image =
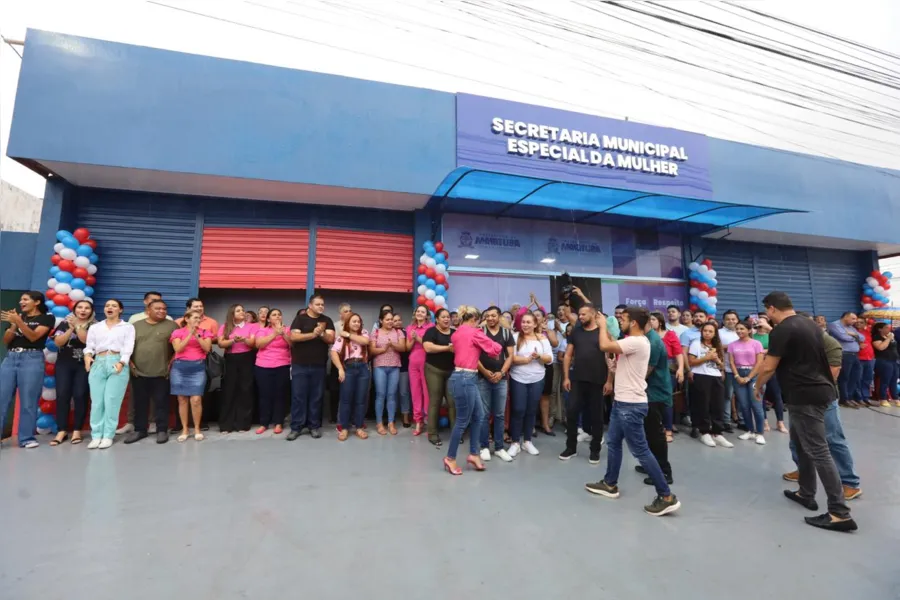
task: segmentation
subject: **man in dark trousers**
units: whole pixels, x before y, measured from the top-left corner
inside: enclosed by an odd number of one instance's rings
[[[603,395],[611,392],[612,387],[604,354],[600,349],[599,338],[600,330],[596,323],[597,312],[593,304],[586,302],[578,310],[578,322],[569,336],[563,367],[563,388],[570,394],[567,409],[567,437],[566,448],[559,456],[559,460],[567,460],[576,455],[579,416],[583,414],[585,422],[590,418],[592,433],[589,461],[592,464],[599,464],[603,430]]]
[[[673,484],[672,468],[668,460],[668,444],[666,440],[663,415],[667,407],[671,407],[673,402],[672,378],[669,373],[667,352],[660,336],[652,329],[648,327],[645,335],[650,343],[650,356],[646,378],[647,382],[648,413],[644,420],[645,435],[651,452],[657,460],[668,484]],[[640,465],[636,465],[634,470],[645,475],[647,471]],[[643,482],[648,485],[654,485],[653,479],[648,476]]]
[[[795,313],[790,297],[785,292],[771,292],[762,300],[767,316],[776,326],[770,335],[768,352],[761,368],[756,384],[757,401],[762,401],[762,390],[773,375],[777,375],[785,402],[790,408],[790,437],[796,448],[798,458],[799,486],[798,491],[784,490],[785,496],[810,510],[819,510],[815,499],[817,473],[827,494],[828,512],[814,517],[806,517],[805,521],[812,526],[842,532],[856,531],[857,525],[851,517],[838,471],[829,451],[826,434],[825,420],[827,407],[835,400],[835,391],[821,330],[811,321]]]
[[[308,428],[312,438],[321,438],[322,410],[322,403],[325,379],[325,370],[329,349],[335,338],[335,326],[332,320],[324,314],[325,310],[324,298],[319,294],[314,294],[309,301],[308,308],[298,312],[291,326],[292,357],[291,374],[291,430],[285,440],[294,441],[299,437],[304,429]]]

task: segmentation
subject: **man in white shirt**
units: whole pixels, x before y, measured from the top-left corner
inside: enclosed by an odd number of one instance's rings
[[[150,304],[158,300],[162,300],[162,296],[159,292],[153,291],[147,291],[144,296],[143,302],[145,309],[143,312],[134,314],[129,318],[128,323],[133,324],[138,321],[145,320],[148,318],[148,308]],[[171,316],[166,315],[166,320],[173,320]],[[130,411],[129,416],[129,422],[131,422],[132,414]]]
[[[669,330],[675,331],[676,335],[680,337],[688,328],[686,325],[681,324],[681,311],[679,307],[673,304],[667,307],[667,318],[666,329]]]
[[[734,395],[734,375],[731,370],[729,357],[728,359],[727,350],[724,357],[725,377],[724,383],[725,385],[723,412],[724,430],[727,433],[732,433],[733,429],[731,425],[732,421],[732,399]],[[735,329],[739,321],[739,317],[737,312],[733,310],[727,310],[723,316],[724,327],[719,330],[719,336],[723,349],[727,349],[730,344],[739,339]]]
[[[645,308],[629,307],[622,312],[619,323],[627,336],[617,341],[609,336],[605,317],[599,315],[596,321],[600,329],[599,344],[601,351],[617,354],[618,362],[614,376],[614,401],[606,438],[608,447],[607,470],[603,480],[585,485],[587,491],[611,498],[619,498],[617,483],[621,466],[623,441],[627,441],[630,450],[652,480],[658,496],[651,504],[644,507],[645,512],[654,516],[661,516],[679,510],[680,503],[670,489],[659,464],[649,448],[644,427],[644,420],[648,414],[647,377],[651,346],[645,334],[649,321],[649,313]]]

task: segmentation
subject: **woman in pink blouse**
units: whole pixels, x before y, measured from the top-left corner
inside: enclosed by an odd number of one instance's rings
[[[241,304],[234,304],[229,308],[224,321],[218,331],[217,344],[225,351],[225,371],[222,383],[222,398],[219,414],[219,426],[222,433],[236,431],[245,432],[250,430],[252,417],[255,361],[253,352],[256,336],[259,328],[258,324],[250,322],[248,318],[252,313],[246,312]]]
[[[412,322],[406,331],[407,344],[409,351],[409,382],[412,399],[415,427],[413,435],[418,436],[422,434],[424,415],[428,413],[429,399],[425,376],[426,353],[423,346],[423,336],[428,329],[434,326],[429,320],[428,309],[424,306],[418,306],[414,313]]]
[[[348,438],[352,412],[352,426],[356,428],[356,435],[361,439],[367,439],[364,423],[370,376],[368,363],[369,333],[364,329],[361,316],[355,313],[349,313],[344,321],[343,326],[331,349],[332,364],[337,370],[340,387],[340,397],[338,411],[338,424],[337,428],[339,441],[344,441]]]
[[[194,440],[201,441],[205,438],[200,431],[202,412],[202,397],[205,391],[207,381],[206,370],[206,356],[211,350],[214,336],[209,330],[199,328],[202,316],[194,311],[186,313],[183,319],[184,326],[172,333],[170,337],[175,353],[170,372],[170,392],[178,397],[179,413],[183,429],[176,441],[183,442],[188,438],[188,407],[189,403],[195,426]]]
[[[260,426],[256,431],[257,435],[264,433],[270,426],[274,426],[274,434],[281,434],[286,414],[286,401],[290,392],[290,367],[291,363],[290,340],[290,331],[283,323],[283,315],[281,309],[273,308],[267,314],[268,325],[258,330],[255,337],[255,344],[257,351],[255,362],[256,381],[259,392],[259,410]]]
[[[737,323],[735,329],[738,339],[730,344],[727,349],[727,355],[735,380],[734,390],[744,423],[748,428],[747,432],[739,436],[739,440],[752,440],[761,445],[765,445],[764,433],[765,411],[763,403],[754,393],[756,377],[764,359],[764,350],[761,343],[751,337],[751,324],[747,322]]]
[[[376,330],[370,340],[369,347],[369,354],[374,357],[373,366],[376,395],[375,401],[377,430],[380,435],[385,435],[387,432],[382,421],[386,400],[388,429],[392,435],[397,435],[397,430],[394,423],[395,419],[401,362],[400,353],[406,351],[406,340],[402,332],[393,328],[393,313],[389,310],[384,310],[381,315],[381,326]]]
[[[477,385],[479,360],[482,352],[498,357],[503,347],[491,340],[478,325],[480,314],[475,307],[463,305],[456,310],[460,320],[460,325],[451,337],[454,354],[454,363],[455,369],[449,380],[448,385],[456,403],[456,422],[449,442],[447,455],[443,461],[445,469],[452,475],[462,475],[462,469],[456,464],[456,456],[461,437],[468,426],[472,428],[469,437],[470,445],[470,453],[465,461],[479,471],[486,470],[479,454],[481,424],[484,419],[482,401]]]

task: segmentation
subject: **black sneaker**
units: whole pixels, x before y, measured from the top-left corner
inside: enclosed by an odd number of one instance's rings
[[[642,474],[646,475],[647,473],[647,471],[641,465],[637,465],[634,467],[636,472]]]
[[[695,428],[694,427],[691,431],[690,436],[691,438],[696,439],[700,437],[699,429]]]
[[[163,444],[168,443],[169,437],[169,433],[163,430],[159,430],[156,435],[156,444]]]
[[[840,532],[849,532],[856,531],[858,527],[855,521],[851,518],[838,521],[834,521],[829,513],[825,513],[814,517],[805,517],[805,522],[810,525],[820,528]]]
[[[610,485],[603,480],[596,483],[589,483],[585,485],[585,488],[588,492],[614,499],[619,497],[618,486]]]
[[[131,444],[137,442],[142,439],[146,438],[148,436],[147,432],[132,431],[128,434],[124,440],[124,444]]]
[[[300,437],[301,433],[300,431],[295,430],[291,430],[289,434],[285,437],[286,441],[294,441]]]
[[[804,498],[800,496],[799,491],[788,490],[784,490],[784,495],[789,499],[812,511],[818,510],[818,506],[817,501],[813,498]]]
[[[726,433],[733,433],[734,431],[731,425],[726,425],[723,427],[723,431]]]
[[[577,454],[577,451],[572,449],[567,448],[559,455],[558,459],[565,461],[568,460]]]
[[[319,428],[314,428],[310,430],[310,434],[312,438],[317,439],[321,438],[322,434]]]
[[[589,458],[589,463],[593,465],[595,464],[599,464],[600,460],[600,456],[599,452],[591,452]]]
[[[667,484],[672,485],[674,482],[673,477],[670,475],[664,475]],[[649,485],[654,485],[654,483],[651,477],[646,477],[644,480],[644,484]]]
[[[668,500],[658,495],[651,504],[644,507],[644,511],[652,516],[662,516],[676,511],[681,507],[680,503],[675,495],[672,495],[669,500]]]

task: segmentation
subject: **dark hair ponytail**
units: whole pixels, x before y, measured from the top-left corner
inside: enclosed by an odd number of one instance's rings
[[[45,297],[43,293],[39,291],[26,291],[23,295],[29,296],[33,301],[37,303],[37,310],[42,314],[48,314],[48,309],[46,303]]]

